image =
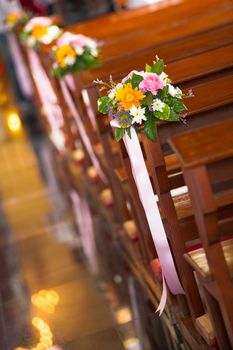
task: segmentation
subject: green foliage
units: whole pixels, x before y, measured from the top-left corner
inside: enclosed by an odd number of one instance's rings
[[[155,73],[159,75],[163,72],[164,66],[164,61],[162,59],[158,59],[160,60],[157,60],[157,62],[155,62],[151,68],[151,72]]]
[[[156,118],[160,120],[169,120],[170,114],[170,108],[166,103],[163,109],[163,112],[156,111],[155,114]]]
[[[117,142],[119,142],[123,137],[125,133],[126,129],[118,128],[116,128],[115,131],[115,137]]]
[[[118,121],[120,126],[123,128],[128,128],[130,127],[132,123],[132,119],[133,119],[130,115],[126,113],[122,113],[121,115],[120,113],[119,121]]]
[[[144,78],[140,75],[138,75],[134,73],[131,80],[132,87],[134,88],[138,87],[138,86],[143,79]]]
[[[170,110],[169,121],[179,121],[180,119],[179,115],[171,108]]]
[[[152,102],[153,98],[153,96],[151,92],[147,92],[145,97],[142,101],[142,104],[146,106],[150,106]]]
[[[173,109],[176,113],[179,113],[184,111],[188,109],[187,108],[181,100],[174,98],[172,98],[169,104]]]
[[[144,131],[148,138],[153,141],[157,138],[157,127],[155,122],[155,118],[153,114],[149,114],[146,121],[145,122],[144,127]]]
[[[99,97],[98,104],[98,111],[104,114],[107,114],[109,110],[109,104],[111,101],[111,100],[108,96],[104,96],[100,98]]]
[[[131,128],[130,127],[125,129],[129,137],[131,138]]]
[[[30,35],[30,33],[26,31],[21,31],[20,36],[22,40],[26,40]]]

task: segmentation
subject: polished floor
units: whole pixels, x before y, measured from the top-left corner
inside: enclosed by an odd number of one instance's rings
[[[71,350],[141,350],[140,342],[135,333],[135,326],[132,315],[131,308],[127,305],[118,303],[114,306],[114,294],[109,285],[90,273],[80,257],[79,240],[73,224],[72,217],[68,206],[61,192],[53,171],[53,162],[48,144],[45,139],[39,153],[45,168],[41,172],[30,142],[25,136],[13,138],[0,142],[0,301],[0,350],[54,349]]]

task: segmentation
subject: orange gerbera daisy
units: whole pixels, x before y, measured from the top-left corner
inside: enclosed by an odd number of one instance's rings
[[[38,40],[47,34],[48,30],[48,27],[47,26],[35,25],[32,30],[32,36],[37,40]]]
[[[141,106],[140,105],[140,100],[142,100],[145,96],[142,91],[137,88],[133,88],[131,84],[132,83],[127,83],[121,88],[117,90],[116,95],[116,100],[120,102],[121,106],[126,110],[129,110],[133,105],[137,107]]]
[[[66,59],[64,58],[68,57],[75,58],[76,56],[76,54],[74,50],[71,46],[67,45],[64,45],[57,49],[56,53],[56,57],[57,61],[62,68],[66,67],[67,65]]]

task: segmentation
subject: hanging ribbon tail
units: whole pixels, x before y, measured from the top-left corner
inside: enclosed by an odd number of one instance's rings
[[[70,190],[69,194],[72,201],[73,206],[74,214],[79,231],[82,244],[85,252],[88,259],[89,265],[92,273],[96,275],[98,272],[98,262],[95,242],[93,226],[93,222],[89,206],[85,198],[81,198],[78,193],[74,190]]]
[[[163,312],[165,308],[167,300],[167,288],[164,276],[161,277],[163,277],[162,294],[160,302],[155,312],[159,312],[159,315],[160,317]]]
[[[89,97],[86,89],[82,89],[82,96],[87,110],[87,114],[89,118],[93,128],[96,130],[97,129],[97,125],[95,115],[91,106]],[[75,84],[73,76],[69,73],[70,74],[65,75],[64,79],[67,85],[73,93],[74,90],[75,92]]]
[[[69,91],[65,80],[61,78],[60,83],[61,88],[63,95],[63,96],[77,124],[79,130],[80,136],[82,139],[84,145],[93,165],[102,181],[106,184],[108,184],[108,180],[107,179],[95,154],[89,138],[84,126],[82,120],[76,107]]]
[[[95,115],[91,106],[91,103],[86,89],[82,89],[82,94],[83,100],[85,104],[87,110],[87,114],[94,130],[98,129],[97,128],[97,124]]]
[[[52,87],[48,77],[44,69],[36,52],[31,49],[27,49],[27,54],[32,75],[34,81],[36,86],[37,91],[39,95],[44,112],[46,116],[51,129],[52,133],[56,133],[56,131],[60,129],[64,124],[64,120],[61,108],[58,104],[57,98]]]
[[[123,139],[130,160],[133,176],[136,184],[140,199],[142,203],[150,229],[155,248],[156,249],[161,266],[164,280],[162,297],[159,310],[162,310],[165,301],[167,297],[167,294],[165,290],[167,284],[172,294],[184,294],[184,291],[180,283],[168,242],[158,207],[155,198],[154,193],[146,167],[139,141],[135,129],[131,126],[131,139],[126,133]]]
[[[21,89],[24,96],[29,99],[32,98],[33,94],[33,89],[31,81],[28,70],[27,69],[19,44],[15,35],[13,32],[8,32],[8,40],[11,53],[11,57],[12,57],[16,73],[18,83],[19,83]]]

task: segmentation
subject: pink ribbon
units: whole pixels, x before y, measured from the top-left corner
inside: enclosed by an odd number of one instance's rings
[[[106,185],[108,182],[106,177],[102,170],[99,162],[94,152],[89,138],[84,126],[81,118],[72,98],[67,86],[67,83],[65,79],[61,79],[60,82],[61,89],[65,100],[77,124],[79,131],[81,137],[84,145],[93,165],[95,168],[99,176]]]
[[[64,125],[64,121],[61,109],[58,103],[57,98],[52,87],[48,77],[44,69],[36,52],[30,49],[27,49],[27,54],[28,56],[30,69],[41,101],[44,112],[50,125],[52,131],[59,129]]]
[[[13,60],[17,78],[19,84],[24,96],[27,98],[31,98],[33,94],[33,90],[30,77],[20,48],[19,44],[15,35],[13,32],[8,32],[8,40],[11,53],[11,56]]]
[[[163,277],[163,288],[161,300],[156,312],[159,311],[160,316],[165,308],[167,297],[167,293],[166,282],[172,294],[184,294],[184,291],[180,283],[168,242],[158,207],[156,202],[154,193],[146,167],[139,141],[135,129],[131,126],[131,138],[126,134],[123,139],[127,151],[129,156],[133,175],[142,204],[145,212],[159,260],[161,265]]]
[[[79,231],[82,244],[90,265],[91,270],[95,275],[98,271],[98,266],[96,248],[94,235],[93,224],[91,213],[87,202],[85,198],[80,197],[75,190],[70,190],[70,197],[72,201],[75,218]]]
[[[82,94],[83,100],[85,104],[87,110],[87,114],[94,129],[95,131],[97,128],[97,124],[95,115],[91,106],[91,103],[86,89],[82,89]]]
[[[95,115],[91,106],[89,97],[86,89],[82,89],[82,94],[84,102],[86,106],[87,112],[87,114],[92,125],[95,130],[97,129],[97,125]],[[74,80],[71,74],[69,72],[64,78],[64,79],[66,82],[71,91],[75,91],[75,85]]]

